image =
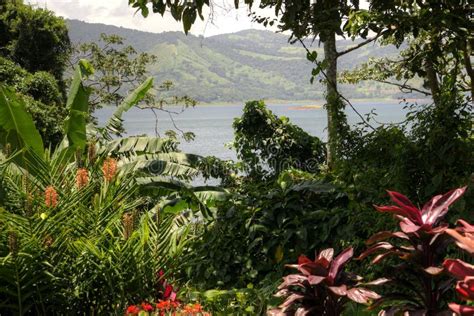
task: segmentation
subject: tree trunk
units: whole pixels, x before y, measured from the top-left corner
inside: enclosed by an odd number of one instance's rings
[[[436,72],[433,65],[432,61],[428,58],[425,62],[425,68],[427,75],[426,77],[429,88],[431,91],[433,100],[435,105],[438,106],[440,105],[440,91],[439,84]]]
[[[471,102],[474,102],[474,72],[470,58],[472,49],[468,40],[466,40],[466,43],[463,51],[464,63],[466,71],[470,78]]]
[[[341,103],[337,91],[337,57],[335,32],[328,32],[325,37],[325,41],[323,42],[326,67],[326,104],[328,124],[327,161],[329,168],[332,168],[337,157],[337,149],[339,141],[338,128],[340,124],[339,120],[340,116],[338,114],[340,110]]]

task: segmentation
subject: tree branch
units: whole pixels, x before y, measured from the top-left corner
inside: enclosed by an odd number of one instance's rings
[[[358,112],[350,101],[346,98],[336,89],[335,89],[337,96],[346,102],[359,117],[364,124],[368,127],[375,131],[375,129],[370,123],[366,121],[362,115]],[[313,62],[318,65],[321,70],[319,71],[322,73],[326,80],[328,80],[327,74],[326,73],[321,65],[321,63],[316,60]],[[310,51],[305,44],[304,41],[299,38],[298,39],[298,40],[302,45],[307,52],[307,53],[311,53]],[[336,84],[334,83],[332,82],[332,84]]]
[[[345,50],[345,51],[338,52],[337,55],[339,57],[355,50],[372,42],[376,40],[381,36],[383,35],[383,33],[379,33],[374,37],[366,40],[362,42],[357,45]]]
[[[399,87],[402,92],[418,92],[426,96],[431,96],[431,93],[427,91],[421,90],[408,85],[405,84],[407,83],[401,84],[389,81],[384,80],[372,79],[373,80],[382,83],[392,85]]]

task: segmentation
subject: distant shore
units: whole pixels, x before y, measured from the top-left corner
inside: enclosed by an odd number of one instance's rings
[[[321,99],[313,100],[292,100],[270,99],[262,99],[268,105],[276,105],[299,106],[308,106],[323,107],[326,101]],[[431,99],[422,99],[408,98],[404,99],[382,98],[356,98],[354,99],[349,99],[350,102],[361,103],[368,103],[372,102],[377,103],[381,102],[386,103],[392,103],[397,104],[405,102],[408,103],[429,103]],[[196,106],[214,106],[237,105],[244,105],[247,101],[235,101],[231,102],[227,101],[226,102],[198,102]]]

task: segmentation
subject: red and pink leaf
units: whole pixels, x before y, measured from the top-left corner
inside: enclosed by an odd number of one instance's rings
[[[466,232],[466,236],[464,236],[460,234],[455,230],[451,229],[446,229],[446,233],[448,234],[455,239],[456,243],[460,248],[465,250],[471,254],[472,255],[474,255],[474,239],[472,234]]]
[[[397,206],[375,206],[377,205],[373,206],[379,211],[381,212],[385,212],[394,213],[395,215],[399,215],[403,217],[407,218],[416,223],[422,224],[420,212],[418,209],[413,210],[411,209],[408,210]]]
[[[377,264],[390,255],[397,255],[402,258],[407,255],[407,253],[400,251],[396,250],[392,250],[381,254],[376,255],[372,261],[372,264]]]
[[[298,263],[299,265],[307,263],[310,263],[314,261],[311,260],[306,256],[302,254],[298,258]]]
[[[380,242],[365,250],[357,259],[357,260],[361,260],[374,253],[380,250],[391,250],[395,248],[393,245],[387,242]]]
[[[380,299],[378,298],[382,297],[375,292],[364,288],[352,288],[348,290],[347,291],[347,297],[353,301],[358,303],[361,304],[368,304],[370,300],[376,299]]]
[[[463,280],[464,278],[474,276],[474,266],[464,262],[462,260],[456,259],[447,259],[443,262],[443,266],[447,272],[448,272],[455,277],[460,280]]]
[[[439,198],[437,196],[432,199],[436,199],[436,201],[431,203],[429,202],[426,204],[429,206],[423,208],[425,213],[423,214],[425,218],[424,222],[431,225],[435,223],[447,213],[449,206],[459,199],[464,193],[467,187],[466,186],[461,188],[455,189],[450,191]]]
[[[307,279],[310,285],[317,285],[321,283],[322,281],[326,279],[327,278],[323,276],[319,276],[311,275],[310,277],[309,275]]]
[[[329,284],[333,284],[337,276],[344,266],[353,256],[353,249],[352,247],[348,247],[343,251],[332,261],[327,278],[329,282]]]
[[[421,224],[421,211],[404,195],[398,192],[391,191],[387,191],[392,201],[399,205],[401,207],[400,208],[404,210],[410,214],[408,217],[413,221],[417,223]]]
[[[458,282],[456,286],[456,290],[459,295],[464,299],[466,300],[473,301],[474,299],[474,276],[472,277],[468,277],[463,280]]]
[[[434,275],[439,275],[444,272],[444,268],[442,267],[430,266],[432,267],[425,268],[424,271],[431,275],[436,276]]]
[[[399,225],[401,229],[404,233],[409,234],[416,233],[419,229],[420,231],[421,226],[417,225],[407,218],[403,218],[399,223]]]
[[[287,297],[287,299],[278,307],[283,308],[282,312],[284,312],[293,304],[298,301],[300,301],[306,297],[305,295],[294,293]]]
[[[461,225],[462,226],[458,228],[461,232],[468,233],[474,233],[474,225],[469,224],[468,222],[462,219],[459,219],[456,223]]]
[[[381,278],[374,280],[370,282],[364,283],[360,283],[360,285],[371,286],[376,286],[384,284],[390,282],[391,280],[387,278]]]
[[[474,306],[469,306],[459,305],[454,303],[450,303],[449,305],[448,303],[449,308],[453,311],[458,315],[463,316],[470,316],[474,315]]]
[[[308,281],[307,277],[302,275],[296,274],[293,274],[283,277],[283,283],[279,285],[278,289],[282,289],[287,287],[290,286],[304,286],[304,283]]]
[[[405,233],[401,232],[382,231],[371,236],[366,242],[367,246],[376,242],[382,241],[389,238],[394,237],[408,240],[409,238]]]
[[[329,268],[329,266],[333,258],[334,254],[334,250],[333,248],[329,248],[320,252],[318,256],[316,258],[318,259],[314,261],[317,262],[315,263],[322,265],[325,269]]]
[[[339,296],[346,296],[347,294],[347,287],[346,285],[342,285],[340,286],[329,286],[328,289],[335,294]]]

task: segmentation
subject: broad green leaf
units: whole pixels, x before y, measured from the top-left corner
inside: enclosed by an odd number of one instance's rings
[[[69,142],[69,146],[73,149],[83,149],[87,142],[86,128],[87,122],[87,118],[89,114],[89,110],[88,99],[91,92],[82,83],[83,78],[93,73],[93,69],[89,62],[85,60],[80,60],[79,64],[77,65],[69,93],[66,106],[69,111],[69,115],[65,123],[65,129]]]
[[[38,156],[43,156],[44,152],[43,142],[39,133],[35,126],[32,118],[26,110],[24,100],[18,97],[12,89],[0,86],[0,141],[3,146],[9,143],[13,150],[19,150],[25,147],[29,148],[35,152]]]
[[[153,78],[149,77],[138,87],[130,94],[127,97],[118,107],[107,123],[106,128],[109,132],[113,133],[118,130],[120,122],[121,122],[122,114],[127,111],[131,108],[136,105],[141,101],[142,101],[148,92],[153,86]]]
[[[196,18],[196,11],[193,9],[186,8],[183,13],[182,20],[183,18],[183,25],[185,34],[187,35],[193,23],[195,22]]]

